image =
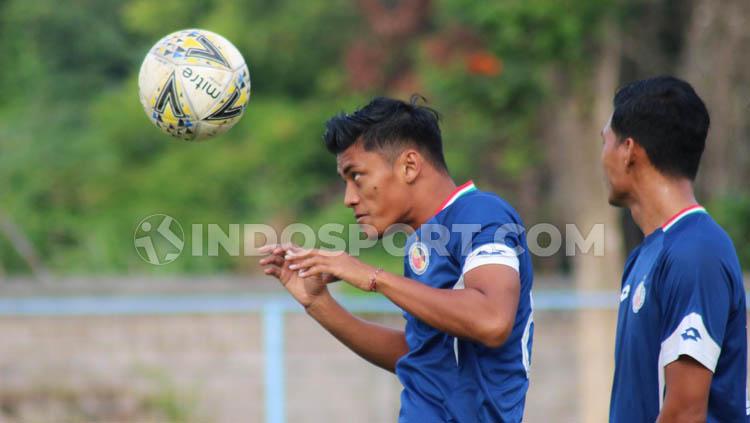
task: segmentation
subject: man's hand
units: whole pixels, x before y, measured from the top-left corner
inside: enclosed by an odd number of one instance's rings
[[[304,277],[299,275],[301,267],[290,268],[292,259],[296,257],[296,261],[312,259],[320,256],[317,251],[307,251],[291,245],[272,245],[261,248],[261,252],[269,255],[259,261],[264,268],[264,273],[278,278],[295,299],[305,307],[307,313],[346,346],[359,355],[374,364],[394,373],[397,361],[407,353],[409,349],[403,330],[390,328],[366,321],[354,316],[338,304],[326,288],[327,283],[335,281],[341,276],[358,274],[361,272],[351,272],[350,265],[354,263],[364,266],[361,262],[346,255],[337,254],[341,262],[336,265],[322,265],[314,270],[308,269]],[[370,279],[368,274],[363,280]]]
[[[290,269],[290,264],[285,258],[291,250],[297,248],[290,245],[268,245],[261,248],[260,253],[269,254],[258,262],[263,267],[265,275],[270,275],[276,277],[292,296],[302,305],[307,308],[311,305],[318,299],[329,294],[326,285],[336,279],[330,275],[321,274],[304,278],[300,276],[298,271],[294,269]]]
[[[308,250],[296,248],[288,249],[285,259],[290,264],[289,268],[294,271],[298,270],[301,278],[318,278],[325,275],[343,280],[360,289],[365,290],[369,290],[370,282],[370,277],[377,268],[366,264],[344,252],[336,251],[329,251],[313,249]]]

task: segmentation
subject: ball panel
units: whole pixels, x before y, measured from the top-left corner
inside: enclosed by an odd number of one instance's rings
[[[186,95],[194,108],[195,116],[199,119],[205,118],[214,107],[220,102],[227,97],[228,88],[232,85],[232,73],[224,70],[212,68],[186,65],[177,66],[177,71]]]
[[[233,70],[245,65],[245,60],[239,50],[228,40],[220,35],[213,32],[204,30],[205,36],[216,45],[229,63],[229,68]]]
[[[162,87],[173,70],[173,65],[162,58],[149,54],[145,59],[140,69],[138,80],[139,94],[142,104],[148,115],[150,115],[149,108],[153,107],[155,100],[154,93]]]
[[[204,121],[199,122],[199,126],[194,141],[198,141],[208,139],[224,133],[231,129],[238,120],[234,119],[225,123],[219,123]]]
[[[212,44],[218,51],[225,60],[231,70],[237,69],[239,67],[244,65],[245,63],[244,59],[239,51],[232,43],[222,36],[213,32],[205,30],[197,30],[208,40],[208,44]]]
[[[181,138],[192,138],[194,134],[194,126],[196,119],[191,103],[187,100],[184,88],[179,78],[175,73],[175,67],[165,66],[158,58],[154,58],[155,67],[145,63],[142,69],[146,70],[141,87],[141,101],[145,111],[153,123],[167,134]]]
[[[239,52],[229,41],[217,34],[205,30],[189,29],[175,32],[165,37],[154,46],[152,53],[167,58],[175,64],[200,65],[229,70],[235,69],[244,64],[244,60]]]
[[[235,82],[243,91],[244,98],[240,100],[246,105],[249,100],[251,92],[251,81],[249,71],[247,66],[243,65],[240,69],[235,72],[234,77]]]
[[[174,58],[179,59],[183,52],[181,48],[178,49],[182,31],[178,31],[167,35],[161,39],[151,48],[150,53],[154,55],[175,64]]]
[[[235,72],[233,80],[224,97],[207,116],[201,120],[214,124],[233,124],[242,117],[250,96],[250,91],[249,74],[245,68]]]

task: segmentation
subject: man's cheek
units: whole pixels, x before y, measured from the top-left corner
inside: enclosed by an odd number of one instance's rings
[[[363,191],[363,195],[370,199],[377,199],[379,189],[377,185],[371,185],[373,186],[364,187],[362,191]]]

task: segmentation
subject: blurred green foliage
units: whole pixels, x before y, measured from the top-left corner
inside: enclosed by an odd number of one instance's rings
[[[29,237],[46,264],[58,273],[105,272],[206,272],[243,270],[251,260],[243,257],[183,257],[166,267],[148,266],[137,257],[132,246],[133,230],[140,219],[154,213],[167,213],[183,223],[270,223],[278,227],[298,220],[318,226],[327,222],[354,223],[350,213],[342,206],[342,185],[335,172],[335,160],[321,145],[323,122],[334,113],[353,110],[374,95],[386,94],[406,98],[414,92],[422,93],[441,114],[449,168],[458,183],[472,177],[482,186],[501,190],[511,201],[524,190],[521,175],[540,161],[542,149],[534,134],[544,123],[536,112],[550,97],[548,86],[553,68],[584,76],[603,18],[619,4],[613,0],[549,0],[482,2],[463,0],[380,2],[382,9],[368,7],[373,1],[321,0],[191,0],[73,0],[63,6],[52,0],[0,0],[0,141],[0,206]],[[227,135],[202,143],[188,143],[168,138],[149,123],[138,101],[137,78],[140,63],[152,44],[167,33],[187,27],[205,28],[221,34],[236,44],[250,65],[253,93],[245,116]],[[27,266],[0,236],[0,265],[8,272],[25,272]],[[400,259],[369,252],[392,269],[401,267]],[[412,5],[411,13],[399,13],[399,3]]]
[[[745,193],[721,198],[712,202],[707,206],[708,210],[715,219],[722,224],[724,228],[733,240],[741,263],[743,264],[743,269],[747,270],[750,263],[750,218],[750,195]]]

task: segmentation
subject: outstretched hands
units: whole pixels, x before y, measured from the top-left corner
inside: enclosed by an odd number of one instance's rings
[[[268,245],[261,248],[260,252],[267,255],[258,262],[263,268],[265,274],[277,278],[288,292],[302,305],[306,308],[313,304],[317,299],[328,294],[326,284],[336,280],[329,275],[318,275],[314,277],[303,278],[298,271],[290,268],[290,262],[285,258],[292,249],[299,248],[291,245]]]
[[[344,252],[313,249],[305,249],[292,245],[270,245],[261,248],[261,252],[269,255],[259,261],[264,268],[264,273],[278,278],[288,291],[303,305],[314,298],[309,298],[322,294],[328,283],[338,280],[343,280],[362,290],[369,290],[369,277],[376,269],[372,266],[366,264]]]

